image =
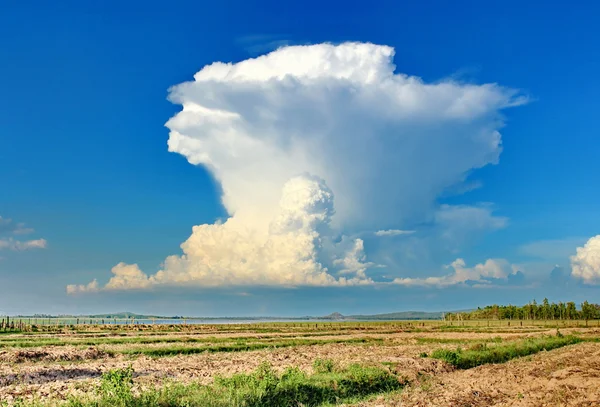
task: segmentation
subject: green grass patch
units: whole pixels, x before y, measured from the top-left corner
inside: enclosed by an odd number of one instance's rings
[[[486,343],[482,343],[475,345],[470,348],[465,350],[458,348],[456,350],[438,349],[431,353],[430,357],[443,360],[452,365],[460,369],[469,369],[480,365],[494,363],[503,363],[515,358],[531,355],[542,351],[546,351],[581,342],[584,341],[578,337],[570,336],[558,336],[536,338],[511,342],[499,345],[490,346]]]
[[[429,344],[433,343],[438,344],[449,344],[466,343],[481,342],[481,339],[461,338],[446,338],[424,337],[416,337],[415,339],[418,344]],[[501,342],[502,340],[500,337],[490,338],[490,341],[495,342]]]
[[[429,331],[450,332],[459,332],[482,333],[533,333],[546,331],[549,327],[535,327],[528,325],[522,327],[515,325],[511,327],[507,327],[489,326],[491,327],[469,325],[459,326],[443,325],[445,326],[434,327]]]
[[[7,336],[15,334],[21,334],[22,332],[18,330],[4,330],[0,329],[0,335],[5,335]]]
[[[87,346],[140,344],[138,345],[169,343],[177,344],[178,343],[185,344],[189,343],[208,344],[229,343],[238,341],[266,341],[279,342],[287,340],[296,340],[298,336],[310,337],[331,336],[337,336],[346,335],[346,333],[315,332],[317,333],[295,334],[289,334],[278,336],[262,336],[251,335],[239,337],[226,337],[204,336],[200,337],[188,336],[166,336],[155,335],[151,336],[146,334],[139,336],[106,336],[108,335],[97,336],[87,335],[83,337],[74,338],[46,337],[48,336],[30,337],[24,336],[14,337],[6,336],[0,339],[0,348],[28,348],[46,346]],[[344,341],[351,341],[351,339],[343,340]]]
[[[278,348],[298,346],[308,346],[329,344],[334,343],[357,344],[380,344],[384,341],[379,338],[352,338],[348,339],[313,340],[309,339],[286,340],[278,342],[239,342],[195,347],[175,346],[160,348],[134,348],[116,352],[129,355],[144,355],[152,357],[158,357],[204,353],[231,352],[251,351],[272,348]]]
[[[289,368],[279,374],[267,364],[262,365],[252,373],[235,375],[231,377],[217,377],[212,385],[208,385],[171,383],[157,389],[146,390],[139,393],[132,392],[134,384],[132,368],[113,370],[103,374],[97,395],[86,398],[73,398],[64,402],[23,401],[19,405],[25,407],[59,406],[76,407],[222,407],[284,407],[336,405],[352,401],[357,401],[378,394],[398,390],[403,385],[393,373],[383,367],[351,365],[343,369],[335,368],[328,361],[317,363],[319,367],[326,367],[310,376],[296,367]]]
[[[201,338],[185,337],[141,337],[105,337],[83,338],[73,340],[71,339],[49,338],[15,338],[0,340],[0,348],[12,347],[17,348],[23,348],[45,346],[83,346],[106,345],[135,344],[181,343],[211,343],[230,342],[236,338],[225,338],[205,337]]]

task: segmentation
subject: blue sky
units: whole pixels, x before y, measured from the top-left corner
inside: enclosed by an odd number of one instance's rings
[[[356,313],[464,308],[495,302],[523,303],[548,296],[552,301],[594,299],[600,274],[595,242],[591,240],[574,276],[570,256],[600,232],[597,179],[600,172],[597,107],[600,34],[593,21],[599,7],[591,2],[551,4],[528,2],[387,2],[365,5],[331,2],[304,2],[284,5],[280,2],[126,2],[7,2],[0,6],[0,78],[4,96],[0,102],[0,185],[0,312],[110,312],[124,310],[170,314],[228,315]],[[166,129],[164,124],[181,110],[181,101],[198,101],[196,91],[179,88],[181,100],[167,101],[169,88],[190,80],[207,65],[220,61],[237,63],[272,51],[282,45],[342,44],[349,41],[393,47],[395,72],[420,77],[425,84],[458,83],[457,99],[468,87],[491,83],[516,91],[527,103],[508,108],[498,105],[447,136],[443,130],[414,126],[415,137],[431,131],[431,140],[449,144],[430,153],[422,143],[413,146],[419,162],[409,163],[395,184],[395,166],[385,167],[375,183],[357,171],[312,173],[327,184],[310,183],[320,193],[331,188],[336,214],[331,216],[332,240],[324,233],[317,258],[335,279],[350,275],[360,280],[361,268],[374,283],[344,287],[294,280],[293,289],[265,276],[266,286],[222,267],[197,276],[178,262],[188,280],[158,284],[119,279],[105,289],[116,264],[136,265],[147,276],[154,275],[169,256],[182,254],[179,246],[191,236],[193,226],[228,220],[234,210],[255,212],[253,190],[235,183],[245,175],[228,171],[229,161],[214,171],[189,163],[190,155],[180,146],[168,150],[169,131],[182,131],[178,122]],[[347,111],[341,99],[332,122],[341,129],[345,118],[357,117],[366,130],[405,124],[380,116],[380,112]],[[502,150],[485,151],[464,142],[462,135],[495,125],[502,135]],[[429,175],[438,163],[464,162],[466,166],[442,171],[469,175],[465,182],[424,192],[440,175]],[[353,185],[372,185],[358,216],[351,216],[353,191],[345,195],[338,177]],[[435,284],[411,283],[404,279],[440,278],[457,270],[449,265],[462,258],[471,278],[461,282],[453,277]],[[254,89],[247,106],[227,93],[219,103],[234,102],[244,113],[265,95]],[[285,126],[296,118],[274,108],[283,124],[275,129],[285,135],[298,128]],[[412,232],[386,239],[373,236],[379,229],[400,229]],[[98,288],[66,294],[66,285],[86,285],[97,278]],[[355,150],[331,158],[342,169],[356,154]],[[256,190],[256,196],[280,195],[283,184],[274,189]],[[297,102],[278,87],[272,90],[286,103]],[[223,185],[233,193],[228,205],[222,203]],[[564,274],[560,280],[550,276],[556,264]],[[247,157],[234,162],[251,167],[254,162]],[[226,91],[219,87],[198,89],[218,93]],[[239,91],[237,83],[227,83],[231,92]],[[519,270],[525,278],[508,281]],[[489,99],[508,97],[499,90]],[[486,154],[499,154],[496,165]],[[312,170],[291,159],[301,171]],[[423,115],[436,109],[424,104]],[[380,284],[398,278],[399,284]]]

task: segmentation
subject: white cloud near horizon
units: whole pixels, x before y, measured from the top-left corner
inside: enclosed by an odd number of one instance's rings
[[[518,270],[505,259],[488,259],[485,263],[480,263],[471,268],[467,267],[465,262],[462,258],[458,258],[445,268],[452,270],[451,274],[421,278],[396,278],[392,283],[407,286],[427,286],[444,287],[461,284],[477,282],[479,287],[485,285],[492,284],[494,280],[508,280],[509,276],[517,274]]]
[[[67,294],[88,293],[95,292],[99,292],[100,288],[97,281],[95,279],[86,285],[67,285],[66,290]]]
[[[135,265],[117,264],[105,289],[144,289],[160,285],[222,286],[227,285],[274,285],[281,286],[374,284],[367,274],[370,264],[362,239],[348,239],[362,229],[391,236],[405,225],[434,219],[440,223],[475,225],[475,229],[504,227],[507,219],[487,216],[491,211],[475,206],[439,206],[436,201],[444,192],[464,184],[472,170],[497,162],[502,149],[499,129],[504,125],[500,110],[527,102],[517,91],[494,84],[472,85],[449,80],[429,84],[417,77],[395,72],[392,47],[363,43],[347,43],[284,47],[262,56],[235,63],[216,62],[200,70],[191,81],[172,87],[169,99],[184,108],[167,122],[169,151],[183,155],[192,164],[207,167],[223,190],[222,202],[230,217],[225,222],[194,226],[190,238],[180,246],[184,254],[169,256],[156,274],[147,275]],[[86,290],[88,286],[70,285],[70,293]],[[333,236],[347,236],[336,244]]]
[[[572,277],[582,280],[584,284],[595,285],[600,284],[600,234],[591,238],[581,247],[576,247],[576,254],[570,257],[571,265],[571,273]]]

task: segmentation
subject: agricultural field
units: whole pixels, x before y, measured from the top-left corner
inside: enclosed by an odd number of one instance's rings
[[[0,330],[0,405],[11,406],[294,406],[340,405],[353,406],[600,406],[600,328],[595,321],[571,321],[554,324],[550,321],[527,321],[511,324],[507,321],[395,321],[391,322],[322,322],[203,325],[179,324],[52,325],[22,326],[23,330]]]

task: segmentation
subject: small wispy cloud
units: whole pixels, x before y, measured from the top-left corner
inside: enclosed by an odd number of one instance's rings
[[[0,239],[0,250],[23,251],[33,249],[45,249],[47,246],[47,241],[44,239],[39,239],[23,241],[16,240],[12,238],[6,239]]]
[[[415,233],[415,231],[413,230],[405,230],[393,229],[389,229],[387,230],[380,230],[375,232],[375,235],[381,237],[389,237],[403,235],[407,235]]]
[[[24,223],[18,223],[9,218],[4,218],[0,215],[0,235],[4,234],[5,235],[22,235],[32,233],[34,232],[34,229],[26,227]]]
[[[24,224],[20,223],[22,224],[18,224],[18,226],[13,232],[14,235],[23,235],[30,234],[34,232],[34,229],[32,228],[25,227]]]
[[[293,45],[292,41],[284,38],[284,35],[276,35],[258,34],[256,35],[248,35],[237,38],[236,41],[246,52],[253,56],[270,52],[286,46]]]
[[[44,239],[20,240],[14,237],[34,233],[34,228],[26,227],[24,223],[15,222],[11,219],[0,216],[0,250],[23,251],[33,249],[42,249],[47,247],[47,241]]]

